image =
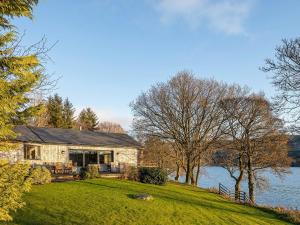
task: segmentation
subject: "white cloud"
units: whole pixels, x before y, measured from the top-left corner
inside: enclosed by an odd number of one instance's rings
[[[245,20],[249,14],[253,4],[253,0],[154,0],[156,10],[161,14],[161,19],[163,23],[167,23],[171,22],[175,20],[182,20],[186,23],[193,28],[197,28],[201,25],[206,25],[211,28],[217,31],[223,32],[229,34],[238,34],[245,33],[244,24]]]

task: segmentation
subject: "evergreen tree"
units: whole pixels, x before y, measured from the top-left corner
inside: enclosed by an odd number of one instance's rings
[[[75,110],[72,104],[69,100],[68,98],[66,99],[65,99],[63,107],[63,127],[66,128],[73,128],[74,122],[74,116]]]
[[[57,128],[66,128],[68,129],[73,128],[74,124],[74,116],[75,110],[72,104],[67,97],[65,100],[57,94],[53,95],[55,96],[49,96],[46,102],[47,103],[43,103],[43,107],[39,107],[41,108],[40,112],[34,119],[34,125],[37,126],[43,126]]]
[[[20,120],[32,115],[37,110],[36,107],[28,107],[29,100],[28,95],[37,84],[42,76],[43,69],[40,62],[37,54],[25,54],[21,53],[17,40],[17,34],[15,28],[11,23],[11,19],[15,17],[32,17],[32,8],[37,4],[38,0],[6,0],[0,2],[0,81],[0,151],[8,151],[15,146],[6,142],[16,135],[13,131],[14,124],[20,122]],[[28,174],[29,166],[21,163],[13,164],[0,160],[0,220],[11,220],[10,212],[23,206],[22,198],[22,193],[30,188],[30,182],[26,178]]]
[[[63,110],[63,101],[61,97],[57,94],[56,94],[52,97],[51,95],[48,99],[47,105],[48,117],[48,125],[49,127],[60,128],[64,127]]]
[[[86,108],[88,109],[83,109],[79,115],[78,120],[78,125],[82,128],[80,129],[93,131],[97,130],[98,124],[98,119],[97,115],[93,112],[91,108]]]

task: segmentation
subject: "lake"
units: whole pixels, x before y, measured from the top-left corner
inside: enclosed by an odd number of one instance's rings
[[[282,178],[277,177],[269,170],[264,171],[262,174],[263,176],[268,178],[269,184],[267,190],[256,190],[256,203],[261,205],[276,206],[283,206],[289,208],[294,208],[300,209],[300,167],[293,167],[289,169],[291,173],[286,175]],[[232,190],[234,190],[234,180],[229,176],[227,171],[220,167],[206,167],[202,169],[202,173],[199,181],[198,186],[205,188],[217,188],[220,182]],[[243,191],[247,191],[247,185],[246,181],[243,181],[242,186]],[[180,177],[180,181],[184,182],[184,176]]]

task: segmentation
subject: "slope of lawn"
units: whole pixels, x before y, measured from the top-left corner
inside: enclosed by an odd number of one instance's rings
[[[56,183],[40,186],[34,186],[32,191],[25,195],[26,206],[15,213],[13,224],[44,225],[49,224],[53,225],[64,224],[80,225],[105,224],[201,224],[248,224],[252,225],[257,224],[289,224],[280,220],[274,214],[263,212],[258,209],[233,203],[226,200],[216,194],[210,193],[202,189],[171,183],[164,186],[149,185],[136,182],[111,179],[94,179],[96,180],[76,181],[72,182]],[[148,193],[154,196],[154,200],[150,201],[137,200],[132,198],[132,195],[138,193]]]

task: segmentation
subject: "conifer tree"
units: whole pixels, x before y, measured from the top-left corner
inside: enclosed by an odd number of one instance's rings
[[[37,4],[38,0],[6,0],[0,2],[0,79],[0,151],[8,151],[16,146],[8,143],[8,140],[16,135],[13,131],[14,124],[19,122],[20,119],[30,116],[36,111],[36,107],[28,107],[29,100],[28,95],[38,83],[43,74],[43,69],[37,54],[20,54],[20,49],[17,40],[18,36],[15,28],[11,23],[11,19],[18,17],[32,17],[32,9]],[[11,164],[5,160],[0,160],[0,220],[11,220],[10,212],[22,207],[23,203],[21,198],[23,192],[29,189],[30,184],[27,178],[29,166],[21,163]]]
[[[72,104],[67,97],[64,102],[63,109],[63,128],[73,128],[74,124],[74,116],[75,110]]]
[[[83,109],[79,115],[78,120],[78,125],[82,128],[80,129],[93,131],[97,130],[98,124],[99,124],[97,115],[93,112],[91,108],[86,108],[88,109]]]
[[[57,94],[56,94],[52,97],[51,95],[48,99],[47,105],[48,117],[48,125],[49,127],[60,128],[64,127],[63,108],[63,101],[61,97]]]
[[[74,116],[75,110],[72,104],[67,97],[63,102],[62,96],[61,98],[58,94],[53,95],[55,96],[49,96],[46,104],[46,108],[48,120],[47,125],[48,127],[61,128],[73,128],[74,122]]]

